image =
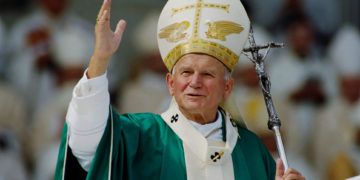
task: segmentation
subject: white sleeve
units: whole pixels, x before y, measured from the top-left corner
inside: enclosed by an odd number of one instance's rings
[[[109,112],[109,108],[110,100],[108,90],[108,81],[106,77],[106,72],[104,75],[91,79],[87,79],[86,72],[88,71],[85,71],[84,75],[75,87],[73,92],[73,96],[68,109],[66,120],[68,127],[68,132],[70,137],[69,141],[69,145],[72,150],[73,155],[77,158],[81,166],[87,171],[88,171],[98,145],[104,132],[106,125]]]

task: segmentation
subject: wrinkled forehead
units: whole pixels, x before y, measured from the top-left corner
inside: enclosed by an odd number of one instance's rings
[[[218,70],[223,71],[228,68],[220,61],[216,58],[212,56],[206,54],[200,53],[190,53],[181,57],[176,63],[173,69],[173,71],[176,65],[176,68],[196,68],[204,70],[209,70],[216,71]]]

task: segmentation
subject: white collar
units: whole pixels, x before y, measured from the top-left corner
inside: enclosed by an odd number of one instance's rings
[[[198,131],[180,111],[177,104],[175,100],[173,100],[169,108],[166,112],[162,113],[161,116],[163,119],[169,126],[190,149],[192,152],[204,162],[208,162],[209,147],[207,139]],[[238,137],[237,128],[233,126],[233,123],[231,123],[228,113],[226,113],[225,121],[226,137],[225,147],[230,155],[235,146]]]
[[[215,133],[209,136],[208,139],[214,139],[212,140],[222,141],[222,128],[221,130],[222,124],[222,116],[220,112],[221,111],[217,111],[217,117],[216,121],[210,123],[204,124],[200,124],[194,121],[190,120],[189,120],[192,125],[205,137],[209,134],[214,130],[218,128],[220,128],[220,130],[215,132]]]

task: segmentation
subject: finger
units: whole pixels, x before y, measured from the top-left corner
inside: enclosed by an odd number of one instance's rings
[[[108,11],[109,10],[105,10],[103,14],[100,18],[97,23],[97,25],[101,25],[101,27],[104,27],[104,25],[109,26],[110,26],[110,21],[109,23],[110,19],[110,15]]]
[[[295,174],[287,174],[289,175],[284,175],[284,179],[287,180],[295,180],[293,179],[300,180],[305,180],[305,177],[301,176],[303,175]]]
[[[278,177],[282,177],[284,174],[284,166],[282,161],[279,157],[276,162],[276,176]]]
[[[111,0],[104,0],[104,1],[100,10],[97,17],[97,22],[103,15],[105,10],[106,12],[106,10],[110,11],[111,4]]]
[[[97,21],[100,19],[103,14],[106,4],[106,1],[108,0],[104,0],[102,5],[97,16]]]
[[[115,32],[115,33],[117,40],[120,41],[122,37],[122,35],[125,29],[126,25],[126,21],[122,19],[118,22]]]
[[[293,174],[300,175],[302,174],[296,170],[292,168],[288,168],[290,169],[287,169],[284,175],[285,176],[289,174]]]

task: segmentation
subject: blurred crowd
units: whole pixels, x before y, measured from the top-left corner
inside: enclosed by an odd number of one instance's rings
[[[359,27],[355,22],[344,21],[342,5],[338,0],[242,0],[253,25],[255,39],[258,44],[271,42],[285,42],[285,48],[271,50],[266,60],[266,69],[270,76],[272,87],[271,91],[277,112],[282,122],[281,130],[290,167],[296,168],[308,179],[340,180],[360,174],[360,36]],[[9,26],[2,22],[2,13],[0,15],[0,180],[35,180],[52,179],[57,157],[59,143],[68,104],[71,98],[73,87],[82,76],[91,57],[94,41],[93,29],[94,21],[88,21],[78,16],[68,8],[69,0],[36,0],[20,18]],[[157,47],[156,36],[156,27],[160,8],[150,9],[146,12],[138,12],[143,14],[141,21],[133,22],[134,28],[124,34],[131,40],[131,47],[135,48],[126,66],[114,66],[109,69],[111,101],[120,113],[154,112],[159,113],[165,110],[171,100],[165,81],[167,70],[163,64]],[[259,135],[275,158],[277,155],[273,134],[267,127],[268,115],[253,64],[246,56],[242,55],[233,74],[235,85],[232,98],[236,101],[249,129]],[[122,57],[114,56],[112,61],[121,61]],[[128,72],[120,78],[118,71]]]

